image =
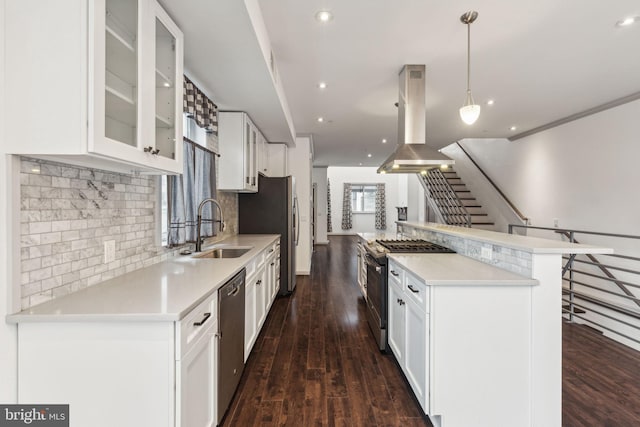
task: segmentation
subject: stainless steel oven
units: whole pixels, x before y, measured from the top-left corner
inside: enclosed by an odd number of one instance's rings
[[[381,263],[373,256],[366,252],[365,259],[367,270],[367,295],[366,299],[367,305],[367,319],[380,350],[382,351],[386,350],[387,336],[386,334],[387,330],[387,269],[386,257],[384,258],[385,262]]]

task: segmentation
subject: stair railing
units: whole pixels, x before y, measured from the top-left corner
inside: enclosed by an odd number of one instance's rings
[[[630,328],[640,331],[640,279],[640,257],[617,251],[613,254],[601,254],[597,257],[590,254],[567,254],[562,257],[565,263],[562,269],[563,275],[563,316],[567,315],[567,320],[573,321],[575,317],[608,331],[640,344],[640,339],[609,326],[611,320],[624,328]],[[598,244],[614,247],[623,245],[630,240],[640,240],[640,236],[545,227],[536,227],[510,223],[508,232],[512,235],[515,228],[522,228],[553,232],[574,243],[581,243],[575,238],[576,234],[599,237]],[[603,237],[607,243],[602,243]],[[587,313],[593,314],[587,317]]]
[[[501,190],[485,172],[480,166],[473,158],[464,148],[459,141],[456,141],[456,144],[477,169],[486,179],[505,202],[509,207],[517,216],[522,222],[525,225],[529,224],[529,220],[511,201]]]
[[[439,168],[430,169],[427,174],[418,174],[418,177],[427,191],[426,192],[427,198],[434,202],[432,205],[436,207],[439,212],[443,222],[449,225],[455,225],[467,227],[471,227],[472,223],[470,214]]]

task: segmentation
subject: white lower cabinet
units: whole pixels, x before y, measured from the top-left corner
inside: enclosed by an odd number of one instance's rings
[[[245,281],[245,324],[244,337],[245,341],[244,354],[245,363],[248,358],[257,337],[256,318],[256,275],[253,275]]]
[[[405,310],[403,306],[403,293],[401,285],[390,278],[388,289],[389,294],[388,313],[388,343],[398,363],[403,366],[405,355]]]
[[[217,379],[217,366],[216,362],[218,347],[218,315],[217,311],[218,295],[215,293],[193,310],[181,321],[176,323],[176,334],[178,343],[177,350],[178,359],[176,363],[177,383],[176,394],[177,426],[184,427],[211,427],[216,425]]]
[[[364,248],[363,242],[359,241],[357,248],[357,278],[358,284],[365,299],[367,295],[367,266],[365,256],[366,258],[366,251]]]
[[[429,328],[428,315],[413,301],[407,298],[404,305],[405,337],[404,372],[415,394],[417,399],[425,412],[429,412],[428,389],[428,374],[429,366],[428,362]]]
[[[266,266],[263,265],[259,271],[255,283],[256,289],[255,308],[256,330],[259,331],[264,322],[267,313],[268,299],[267,293],[268,291],[267,275]]]
[[[435,427],[544,426],[532,421],[530,404],[531,382],[530,370],[531,352],[531,286],[507,286],[494,283],[472,284],[461,283],[432,284],[414,274],[393,259],[389,259],[388,288],[388,344],[421,407]]]
[[[245,352],[244,357],[246,362],[264,323],[278,291],[276,270],[279,270],[279,243],[273,243],[255,258],[247,267],[247,278],[245,286]]]
[[[180,394],[179,415],[181,426],[198,427],[210,427],[216,425],[216,370],[217,338],[214,332],[218,325],[212,325],[211,332],[206,333],[184,357],[179,364],[180,385],[179,390]]]
[[[417,399],[424,411],[428,413],[429,406],[428,393],[428,382],[429,366],[427,362],[429,349],[429,318],[420,302],[427,302],[428,287],[418,282],[409,273],[404,271],[398,266],[390,262],[389,267],[388,291],[389,295],[389,329],[388,342],[395,357],[403,371]]]

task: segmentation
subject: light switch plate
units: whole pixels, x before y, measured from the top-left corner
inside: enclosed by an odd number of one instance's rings
[[[113,262],[115,259],[115,240],[109,240],[104,242],[104,262],[105,264]]]
[[[481,257],[484,259],[491,260],[492,258],[492,248],[490,247],[482,247],[481,250]]]

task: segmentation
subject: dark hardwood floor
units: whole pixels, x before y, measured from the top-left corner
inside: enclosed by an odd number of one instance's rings
[[[392,357],[379,352],[366,322],[364,301],[356,283],[355,249],[353,237],[331,237],[330,245],[316,247],[311,276],[298,276],[297,289],[291,297],[277,299],[249,358],[240,384],[223,425],[228,427],[273,425],[294,426],[431,426],[428,420],[422,417],[419,408]]]
[[[599,426],[606,427],[640,427],[640,353],[601,335],[598,331],[583,325],[563,323],[563,427]]]
[[[223,423],[224,427],[281,425],[286,426],[432,426],[420,410],[392,357],[379,352],[369,331],[365,316],[365,304],[356,283],[355,240],[351,237],[331,236],[329,246],[318,246],[314,254],[312,275],[298,278],[297,289],[291,297],[277,298],[248,360],[242,380]],[[614,342],[583,326],[564,324],[563,332],[563,427],[623,427],[640,426],[640,354]]]

